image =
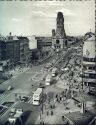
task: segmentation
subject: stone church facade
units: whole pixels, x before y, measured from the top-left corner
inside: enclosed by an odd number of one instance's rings
[[[56,32],[54,28],[52,31],[52,45],[53,49],[58,49],[59,50],[64,48],[66,43],[66,35],[64,27],[64,20],[63,13],[62,12],[58,12],[56,20]]]

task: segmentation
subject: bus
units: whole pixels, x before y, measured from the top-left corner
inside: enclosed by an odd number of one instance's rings
[[[43,93],[42,88],[39,88],[34,92],[33,97],[33,105],[39,105],[41,101],[42,97],[42,91]]]

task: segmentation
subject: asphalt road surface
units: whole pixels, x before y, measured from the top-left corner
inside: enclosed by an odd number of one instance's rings
[[[33,90],[37,88],[38,84],[41,79],[41,77],[39,77],[38,78],[39,74],[45,75],[44,74],[43,70],[45,65],[47,64],[45,63],[52,62],[53,59],[54,61],[55,56],[54,56],[52,57],[51,58],[47,60],[43,63],[37,66],[34,66],[27,71],[6,81],[4,83],[0,84],[0,89],[2,89],[6,91],[1,95],[0,93],[0,106],[3,102],[8,101],[15,101],[15,93],[18,93],[22,95],[30,95],[28,96],[32,97]],[[32,103],[30,103],[18,102],[15,106],[16,108],[20,108],[24,110],[23,111],[27,113],[29,112],[29,115],[30,117],[24,121],[26,125],[31,124],[35,122],[40,112],[40,107],[38,106],[33,106]],[[1,121],[4,122],[5,122],[8,116],[8,112],[7,111],[6,116],[2,117]],[[7,90],[7,89],[10,84],[13,88],[12,90],[8,91]],[[67,56],[70,55],[70,51],[72,52],[73,50],[69,50],[69,53],[66,52],[65,57],[67,53]],[[37,82],[36,83],[36,78],[34,81],[34,76],[36,76],[37,74]]]
[[[1,84],[0,85],[0,89],[6,90],[1,94],[0,95],[0,105],[1,105],[6,101],[15,101],[15,93],[17,93],[21,95],[31,95],[32,98],[32,94],[30,94],[34,91],[34,87],[36,90],[36,86],[38,86],[39,81],[40,83],[41,77],[40,78],[38,74],[40,74],[44,75],[43,69],[46,64],[46,63],[51,62],[54,58],[54,56],[52,57],[51,58],[47,60],[43,63],[38,66],[34,66],[27,71],[17,76],[13,77],[10,79]],[[34,106],[33,107],[32,102],[30,103],[22,103],[18,102],[15,106],[17,108],[23,108],[24,112],[30,109],[31,109],[30,112],[32,112],[31,115],[32,115],[34,110],[34,114],[33,117],[31,116],[32,117],[31,120],[32,124],[35,118],[36,121],[36,117],[37,118],[39,114],[38,115],[39,111],[38,112],[39,108],[36,107],[35,109]],[[5,114],[3,118],[3,115],[0,120],[4,123],[6,120],[8,116],[8,112],[6,112],[6,116]],[[12,86],[13,89],[9,91],[7,90],[8,86]],[[32,78],[37,75],[38,76],[37,79],[37,83],[36,80],[32,79]]]

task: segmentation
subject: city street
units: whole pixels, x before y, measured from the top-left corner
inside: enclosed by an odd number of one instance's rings
[[[9,80],[6,81],[0,85],[0,88],[6,91],[2,94],[0,96],[1,100],[0,98],[0,102],[2,105],[5,101],[8,102],[15,102],[15,94],[17,93],[18,95],[25,96],[29,96],[32,98],[29,100],[29,105],[32,105],[32,100],[33,90],[34,92],[37,87],[38,89],[38,85],[43,78],[47,73],[48,76],[48,72],[46,71],[44,71],[44,67],[46,64],[47,63],[51,62],[52,64],[52,60],[56,59],[55,64],[58,65],[58,56],[56,55],[57,57],[54,56],[49,59],[48,59],[43,63],[37,66],[34,66],[26,71],[27,72],[21,73],[20,74],[20,75],[14,77]],[[63,56],[63,53],[60,57],[59,61],[63,59],[61,58],[64,57],[66,58],[66,54],[67,54],[68,57],[68,52],[65,54]],[[20,107],[21,105],[21,108],[24,107],[22,103],[22,106],[21,103],[19,103],[21,104],[17,103],[18,105],[16,105],[18,109],[18,106]],[[13,89],[9,91],[7,90],[8,86],[12,86]],[[25,106],[28,105],[28,104],[24,104]],[[70,54],[70,51],[74,51],[72,50],[69,51]],[[27,111],[27,108],[23,108],[26,109]],[[61,51],[60,53],[62,53]],[[36,114],[38,114],[37,112]],[[32,121],[34,121],[33,119]],[[3,121],[4,123],[4,120]]]
[[[37,66],[33,66],[32,68],[28,68],[26,71],[14,76],[9,80],[8,80],[0,85],[0,88],[4,90],[6,90],[0,96],[0,102],[1,106],[4,102],[14,102],[13,108],[14,107],[17,109],[22,109],[25,115],[25,119],[24,120],[22,119],[23,124],[27,125],[36,123],[36,121],[39,122],[38,119],[40,116],[41,110],[40,106],[35,106],[32,104],[32,100],[33,92],[38,88],[40,83],[42,82],[44,85],[44,79],[47,75],[51,74],[51,72],[50,68],[46,70],[45,69],[44,67],[49,64],[52,64],[52,67],[57,67],[59,72],[58,71],[58,75],[55,79],[57,80],[57,82],[54,86],[53,84],[49,90],[47,86],[45,90],[44,89],[45,93],[46,93],[51,91],[56,93],[60,92],[59,93],[66,89],[69,89],[70,84],[74,89],[75,90],[79,92],[80,90],[76,90],[76,86],[80,85],[79,89],[81,89],[81,81],[78,79],[80,79],[78,75],[80,74],[80,69],[77,65],[77,68],[74,66],[76,62],[80,61],[80,59],[76,54],[77,50],[76,47],[71,47],[73,48],[69,48],[66,52],[64,51],[59,52],[59,55],[55,54],[41,64]],[[7,118],[8,120],[8,115],[10,111],[11,108],[10,107],[6,113],[1,116],[1,123],[7,122],[6,121]],[[22,102],[19,100],[16,101],[15,94],[16,94],[21,97],[26,96],[29,98],[27,102]],[[68,71],[65,73],[60,71],[61,69],[61,67],[70,67],[70,71]],[[83,94],[83,97],[85,97],[85,100],[89,100],[90,102],[90,97],[85,94],[85,95],[81,92],[81,96]],[[7,91],[8,86],[12,86],[13,89],[8,91],[8,89]],[[70,76],[72,75],[72,71],[74,75],[74,77]],[[76,83],[75,84],[74,80],[77,79]],[[81,110],[77,108],[77,111]],[[80,49],[79,47],[78,49]],[[53,85],[53,89],[52,87]],[[79,65],[80,67],[80,64]],[[70,74],[71,72],[71,75]],[[54,124],[54,121],[53,122]]]
[[[37,66],[34,66],[26,71],[27,72],[21,73],[19,74],[21,75],[18,75],[14,77],[14,76],[10,79],[1,84],[0,85],[0,89],[6,90],[3,92],[5,93],[0,94],[0,105],[1,105],[5,102],[15,102],[16,104],[16,105],[17,109],[19,107],[23,108],[22,107],[27,110],[27,108],[28,108],[30,107],[26,105],[28,105],[27,102],[25,105],[24,103],[22,104],[18,102],[16,103],[15,100],[15,94],[17,93],[18,95],[25,96],[29,96],[32,98],[29,101],[29,105],[34,106],[32,104],[32,99],[33,91],[37,90],[35,89],[38,88],[38,85],[42,79],[41,78],[43,78],[45,76],[46,72],[43,72],[44,68],[44,67],[46,64],[47,63],[52,61],[52,59],[53,61],[55,57],[50,57],[52,58],[48,59],[43,63]],[[4,116],[4,120],[2,115],[1,121],[4,123],[6,120],[5,114]],[[12,86],[13,89],[9,91],[7,90],[8,86]],[[36,107],[35,113],[37,109],[38,112],[37,108]],[[35,114],[38,116],[38,113]],[[35,78],[37,75],[37,79]],[[8,113],[4,113],[7,114],[8,117]],[[40,76],[38,75],[39,73],[40,75]],[[26,106],[26,108],[23,107]],[[30,109],[32,109],[31,107]],[[34,118],[36,118],[35,116]],[[32,121],[34,121],[33,119]],[[42,74],[42,77],[41,76]]]
[[[0,32],[0,125],[54,125],[95,125],[96,123],[96,46],[95,35],[96,37],[95,28],[95,4],[96,4],[94,0],[84,0],[86,1],[79,0],[73,1],[75,0],[62,0],[64,1],[58,0],[43,0],[36,0],[36,2],[33,0],[0,0],[2,1],[6,1],[7,3],[4,2],[0,3],[0,25],[1,23]]]

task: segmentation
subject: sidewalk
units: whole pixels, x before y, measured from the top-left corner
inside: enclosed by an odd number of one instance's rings
[[[68,118],[64,120],[62,120],[62,116],[64,116],[66,114],[70,114],[72,112],[77,112],[79,111],[80,113],[81,108],[80,108],[75,105],[73,100],[71,99],[62,98],[61,101],[57,101],[56,99],[56,95],[57,93],[60,97],[63,90],[64,92],[64,85],[61,85],[57,83],[57,84],[49,86],[48,87],[44,89],[44,92],[48,95],[49,92],[53,92],[53,100],[52,98],[49,104],[48,100],[44,103],[43,108],[43,112],[44,110],[43,115],[41,112],[41,116],[40,114],[35,124],[41,124],[39,123],[43,121],[45,124],[60,124],[64,125],[64,122],[68,122],[68,120],[71,122]],[[51,108],[51,105],[55,105],[55,108]],[[52,114],[53,111],[53,116]]]
[[[40,124],[41,121],[44,121],[45,124],[60,124],[64,125],[64,122],[67,122],[69,120],[72,124],[72,120],[71,122],[69,118],[68,120],[68,118],[63,121],[62,118],[62,116],[65,116],[65,114],[70,114],[72,112],[76,112],[80,111],[80,108],[76,107],[73,103],[73,100],[69,100],[69,104],[68,102],[67,107],[69,107],[69,111],[67,108],[66,110],[66,106],[64,106],[63,102],[59,103],[56,102],[55,105],[56,107],[53,109],[47,109],[49,108],[45,109],[44,107],[44,112],[41,116],[41,119],[40,116],[38,118],[35,124]],[[51,115],[51,111],[53,111],[53,115]],[[47,114],[48,113],[50,114]]]
[[[13,69],[9,71],[8,72],[8,73],[14,75],[11,77],[16,77],[20,74],[23,73],[29,69],[30,68],[25,68],[19,69],[17,66],[17,69],[16,67],[14,71]]]

